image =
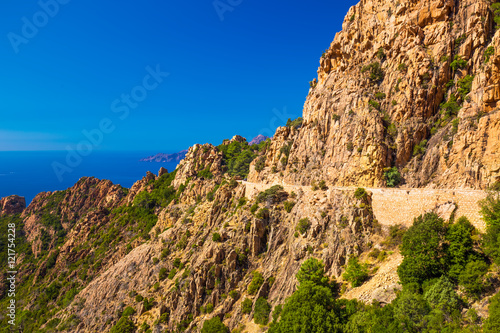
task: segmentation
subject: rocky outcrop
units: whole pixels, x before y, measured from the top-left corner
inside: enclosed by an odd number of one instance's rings
[[[147,171],[146,176],[145,176],[140,180],[133,184],[133,185],[127,195],[126,199],[125,199],[127,203],[132,203],[136,195],[143,191],[147,190],[151,190],[151,183],[155,181],[158,177],[152,173],[153,172]]]
[[[23,212],[21,216],[23,220],[23,228],[28,240],[32,245],[32,250],[37,258],[43,250],[47,251],[56,247],[58,238],[67,233],[72,234],[80,232],[82,228],[87,231],[87,237],[92,226],[106,221],[103,216],[108,215],[111,209],[120,205],[126,193],[122,187],[114,184],[110,181],[84,177],[79,180],[74,186],[64,191],[46,192],[38,194],[31,203]],[[74,236],[67,239],[67,245],[71,248],[78,243]],[[95,221],[91,225],[90,221]]]
[[[498,94],[499,34],[494,34],[490,3],[484,0],[459,2],[440,0],[406,1],[395,2],[379,0],[361,2],[349,10],[344,22],[342,31],[337,34],[329,49],[321,57],[317,83],[313,82],[303,110],[303,125],[294,139],[288,163],[279,176],[289,183],[305,184],[322,179],[336,185],[385,186],[384,172],[387,167],[397,167],[402,174],[407,187],[458,187],[484,189],[500,178],[498,153],[500,146],[499,134],[500,115],[497,111]],[[282,167],[273,159],[277,152],[269,150],[266,157],[267,169]],[[266,178],[270,170],[254,171],[248,179]],[[279,135],[280,128],[273,140],[275,146],[283,145],[288,138]],[[456,96],[456,105],[439,106],[444,102],[452,100],[452,96]],[[490,55],[487,63],[485,56],[486,48]]]
[[[158,173],[159,178],[160,177],[165,174],[168,174],[169,173],[167,169],[163,167],[161,167]]]
[[[5,215],[9,215],[20,214],[26,208],[26,204],[25,199],[26,198],[15,195],[14,195],[6,197],[0,199],[0,217]]]
[[[262,183],[274,183],[282,179],[283,179],[283,172],[289,171],[290,172],[297,172],[298,162],[297,158],[290,159],[289,156],[291,151],[297,148],[294,142],[298,136],[299,130],[293,127],[279,127],[276,132],[269,146],[266,150],[264,155],[254,160],[254,161],[250,166],[250,172],[248,178],[249,182]],[[257,170],[259,161],[262,164],[263,168],[262,170]],[[308,167],[312,168],[312,164]]]
[[[186,182],[189,178],[198,177],[198,173],[201,171],[206,170],[210,172],[214,178],[220,180],[222,176],[223,154],[211,144],[205,144],[203,145],[197,144],[192,147],[190,147],[186,155],[186,158],[180,162],[176,170],[176,177],[173,183],[174,186],[177,187]],[[244,138],[237,136],[243,140],[246,141]],[[234,137],[233,140],[237,140]]]

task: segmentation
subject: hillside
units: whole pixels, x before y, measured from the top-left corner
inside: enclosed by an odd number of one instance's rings
[[[268,332],[425,332],[497,332],[500,327],[500,251],[500,157],[499,87],[500,39],[490,1],[413,1],[363,0],[348,11],[342,29],[320,59],[318,78],[312,81],[302,116],[277,129],[272,139],[248,142],[238,135],[217,145],[199,144],[190,147],[174,172],[149,173],[128,189],[104,180],[84,177],[68,190],[39,193],[27,208],[23,198],[12,196],[0,200],[0,227],[7,230],[15,224],[16,244],[16,329],[21,332]],[[1,262],[0,306],[6,309],[11,299],[7,271],[9,238],[0,238]],[[9,317],[0,313],[1,332],[9,332]]]

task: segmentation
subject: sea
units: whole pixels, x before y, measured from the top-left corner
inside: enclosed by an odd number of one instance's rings
[[[159,152],[109,152],[95,151],[87,156],[69,156],[67,151],[39,151],[31,152],[23,151],[15,152],[0,152],[0,198],[15,194],[25,197],[27,206],[37,194],[41,192],[63,190],[73,186],[81,177],[93,177],[110,180],[114,183],[129,188],[138,180],[145,176],[148,170],[158,175],[159,168],[164,167],[170,172],[174,170],[179,162],[138,162],[141,159],[155,154]]]

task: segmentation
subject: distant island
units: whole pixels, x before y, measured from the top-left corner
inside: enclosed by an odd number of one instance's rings
[[[141,162],[178,162],[185,158],[186,154],[188,151],[187,149],[176,153],[171,154],[159,153],[155,155],[144,158],[139,160]]]

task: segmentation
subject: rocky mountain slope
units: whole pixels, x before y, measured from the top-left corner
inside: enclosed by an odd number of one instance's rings
[[[17,328],[23,332],[199,332],[207,320],[217,317],[234,332],[266,332],[268,325],[259,326],[254,315],[260,314],[262,301],[275,310],[298,289],[297,272],[308,257],[322,260],[325,276],[340,283],[337,293],[369,303],[374,299],[384,305],[395,299],[399,290],[397,266],[405,259],[397,250],[404,231],[397,226],[382,226],[373,214],[372,194],[357,186],[383,187],[389,184],[388,172],[401,174],[402,187],[469,188],[484,189],[499,181],[499,114],[497,110],[500,37],[494,26],[494,15],[488,1],[362,1],[348,12],[341,31],[321,58],[317,79],[312,81],[302,117],[278,129],[273,138],[251,146],[239,135],[216,146],[209,144],[191,146],[174,172],[162,170],[158,176],[150,172],[128,190],[103,179],[84,178],[66,191],[40,193],[27,208],[21,197],[12,196],[0,200],[0,227],[16,224],[17,243]],[[460,309],[465,313],[477,308],[479,315],[471,325],[485,319],[488,300],[498,286],[498,272],[487,275],[492,282],[479,300],[466,300]],[[355,289],[344,281],[343,274],[350,259],[359,257],[366,265],[368,282]],[[249,182],[269,184],[260,191],[247,192],[245,185],[237,180],[248,177]],[[5,308],[8,303],[5,272],[0,285],[0,307]],[[310,191],[294,190],[278,184],[313,185]],[[471,231],[469,246],[479,248],[480,234]],[[8,317],[1,313],[0,320],[6,329]],[[6,241],[0,240],[0,249],[6,253]],[[3,257],[0,263],[3,273],[7,261]],[[446,219],[453,220],[453,212],[447,212]],[[353,189],[334,189],[339,184]]]
[[[243,298],[256,299],[262,295],[274,302],[281,302],[293,292],[296,283],[293,277],[305,257],[315,255],[323,259],[329,275],[339,276],[347,256],[361,253],[375,234],[369,196],[361,200],[348,193],[322,191],[314,194],[288,193],[277,187],[247,198],[243,186],[222,173],[221,156],[213,145],[193,146],[176,172],[158,177],[150,173],[128,191],[107,181],[85,178],[66,191],[39,194],[18,219],[30,248],[29,255],[19,260],[21,293],[24,297],[20,326],[26,329],[58,327],[58,330],[76,332],[107,331],[116,323],[124,309],[130,306],[136,310],[134,321],[139,325],[149,325],[157,331],[167,328],[194,331],[208,316],[232,314],[227,323],[234,328],[250,317],[240,311]],[[247,290],[255,271],[260,273],[263,280],[253,292]],[[214,178],[199,177],[196,173],[208,168],[214,173]],[[158,202],[156,198],[166,198],[167,202]],[[151,219],[153,224],[142,223]],[[55,290],[47,296],[47,290]]]

